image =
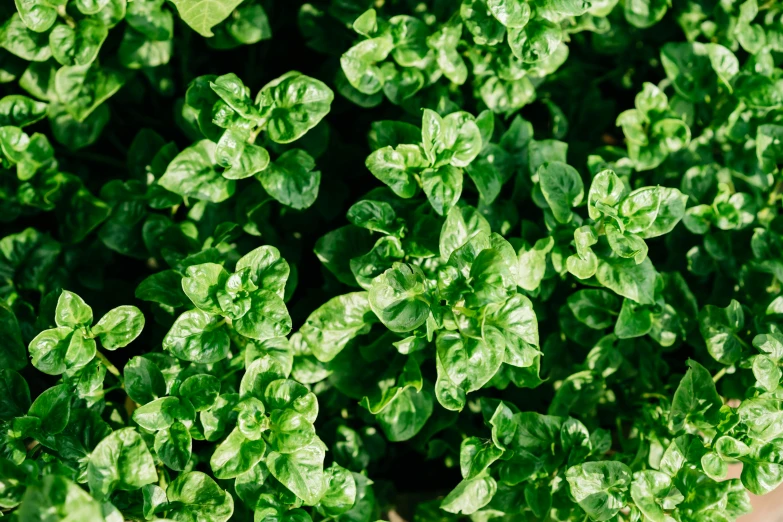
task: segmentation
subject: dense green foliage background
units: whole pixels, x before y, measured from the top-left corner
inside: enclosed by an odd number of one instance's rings
[[[394,511],[415,522],[458,520],[728,522],[750,511],[749,493],[766,494],[783,482],[783,219],[779,215],[783,193],[783,4],[753,0],[317,0],[310,3],[255,0],[17,0],[0,5],[0,516],[21,522],[157,520],[193,521],[372,522]],[[726,479],[731,464],[743,466],[740,479]]]

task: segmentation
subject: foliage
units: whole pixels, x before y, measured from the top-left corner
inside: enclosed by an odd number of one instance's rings
[[[136,521],[373,522],[395,512],[414,522],[514,520],[660,522],[731,521],[750,511],[749,493],[764,495],[783,483],[783,178],[783,7],[778,2],[625,0],[313,0],[309,3],[238,0],[15,0],[0,7],[0,338],[0,516],[17,521]]]

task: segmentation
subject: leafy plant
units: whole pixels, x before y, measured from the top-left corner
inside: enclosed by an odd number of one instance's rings
[[[336,522],[493,520],[698,522],[736,519],[752,510],[749,493],[765,495],[783,483],[783,217],[783,72],[783,7],[774,2],[618,0],[310,1],[210,0],[17,0],[0,6],[0,338],[0,513],[11,520]]]

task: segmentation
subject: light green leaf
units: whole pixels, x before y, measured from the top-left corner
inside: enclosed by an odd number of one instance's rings
[[[92,333],[98,336],[102,346],[108,350],[113,350],[124,347],[134,341],[141,333],[145,324],[145,318],[141,311],[135,306],[120,306],[109,311],[98,321],[92,329]]]
[[[205,37],[210,37],[214,36],[212,29],[214,26],[226,19],[241,2],[243,0],[172,0],[181,18],[195,31]]]
[[[220,488],[216,482],[206,474],[196,471],[191,471],[180,475],[167,486],[166,495],[171,507],[167,517],[178,522],[199,522],[205,519],[216,522],[227,522],[232,516],[234,509],[233,496]]]
[[[304,341],[311,349],[318,360],[325,362],[332,360],[345,346],[351,339],[368,330],[370,325],[374,320],[367,316],[372,313],[367,292],[355,292],[333,298],[312,313],[300,330]]]
[[[266,463],[271,474],[298,497],[307,505],[315,505],[321,498],[325,492],[327,486],[323,469],[323,464],[326,448],[322,441],[316,437],[313,442],[291,453],[283,454],[272,451],[266,458]]]
[[[222,360],[228,354],[230,343],[228,333],[220,321],[219,317],[200,310],[191,310],[179,316],[163,340],[163,348],[179,358],[184,360],[207,364]]]
[[[713,426],[719,422],[719,410],[724,403],[717,392],[711,375],[705,368],[695,361],[688,360],[689,368],[679,385],[673,397],[669,420],[675,432],[682,430],[686,423],[692,423],[698,426],[706,423]]]
[[[180,152],[171,162],[158,182],[163,188],[182,196],[216,203],[226,200],[235,192],[235,181],[227,179],[216,171],[215,144],[208,140],[202,140]]]
[[[100,499],[105,499],[116,490],[132,491],[159,480],[153,459],[146,445],[134,428],[124,428],[114,432],[99,443],[90,455],[87,470],[87,478],[92,495]]]
[[[623,463],[611,461],[603,462],[589,462],[569,468],[566,475],[570,488],[571,494],[592,520],[601,521],[611,520],[627,503],[628,489],[631,483],[631,469]]]

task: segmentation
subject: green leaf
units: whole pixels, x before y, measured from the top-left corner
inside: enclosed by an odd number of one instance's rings
[[[738,410],[739,418],[747,427],[749,436],[764,442],[768,442],[778,438],[783,431],[783,403],[777,399],[757,398],[754,398],[743,401]]]
[[[372,150],[380,149],[388,146],[394,148],[402,144],[409,144],[418,142],[421,137],[421,132],[419,128],[411,124],[399,121],[382,120],[373,122],[368,137],[369,145]]]
[[[201,310],[214,314],[220,314],[222,310],[218,301],[217,292],[225,286],[230,274],[220,265],[214,263],[206,263],[189,266],[186,270],[185,275],[181,280],[181,288],[195,306]]]
[[[290,268],[287,262],[282,258],[278,249],[272,246],[266,245],[257,248],[251,251],[238,260],[236,266],[236,273],[246,268],[250,268],[250,280],[258,287],[268,291],[275,292],[279,297],[283,298],[286,285],[290,272]]]
[[[486,3],[482,0],[463,0],[460,9],[460,14],[464,22],[466,27],[473,35],[474,41],[478,44],[496,45],[503,41],[505,30],[503,24],[493,17]]]
[[[277,451],[281,453],[290,453],[311,443],[315,436],[315,428],[309,420],[304,416],[293,410],[287,409],[285,410],[276,410],[271,413],[270,419],[271,423],[270,426],[269,441],[271,446]]]
[[[348,511],[353,507],[357,500],[357,489],[356,480],[351,472],[337,464],[332,464],[325,472],[325,479],[327,484],[327,488],[318,505],[319,511],[328,516],[338,516]]]
[[[369,303],[372,310],[386,327],[395,332],[408,332],[414,330],[424,324],[429,316],[430,310],[427,293],[426,279],[423,272],[418,267],[400,263],[395,263],[393,267],[383,273],[373,281],[369,294]]]
[[[781,377],[783,374],[778,366],[778,363],[765,355],[757,355],[752,358],[752,368],[753,374],[756,380],[761,387],[770,392],[774,391],[778,387]]]
[[[409,440],[421,431],[433,413],[434,407],[434,402],[432,394],[429,389],[422,389],[418,390],[412,386],[406,386],[378,413],[377,418],[381,428],[389,441],[395,442]]]
[[[166,382],[162,372],[152,360],[142,356],[138,356],[131,358],[125,366],[123,371],[125,388],[127,395],[135,402],[142,404],[146,404],[166,394]]]
[[[742,484],[752,493],[756,495],[763,495],[777,488],[783,480],[783,446],[779,439],[765,444],[757,442],[750,446],[750,454],[742,459],[743,465],[741,476]]]
[[[258,398],[262,398],[268,385],[274,381],[281,379],[287,378],[291,366],[286,367],[280,360],[269,355],[265,355],[255,360],[248,366],[240,384],[240,395],[244,398],[252,395]]]
[[[59,327],[64,327],[75,328],[81,326],[88,326],[92,324],[93,318],[92,309],[84,301],[81,297],[71,292],[63,290],[58,299],[55,314],[55,321]]]
[[[536,18],[522,26],[511,28],[508,33],[508,43],[515,57],[526,63],[538,63],[553,55],[563,39],[563,32],[558,25],[542,18]]]
[[[205,374],[200,374],[187,377],[180,385],[178,392],[179,396],[188,400],[196,411],[202,411],[208,409],[214,404],[218,397],[221,387],[219,379],[211,375]]]
[[[516,279],[513,272],[517,266],[517,260],[510,245],[506,244],[500,247],[482,250],[475,259],[470,269],[471,286],[473,287],[473,294],[467,296],[465,301],[469,306],[477,308],[492,303],[504,302],[514,294],[516,289]],[[507,251],[503,251],[503,246],[509,247]]]
[[[60,384],[46,390],[38,396],[29,408],[28,415],[37,418],[41,420],[41,430],[45,433],[52,434],[56,434],[61,432],[65,429],[69,419],[71,410],[71,394],[67,385]]]
[[[531,8],[529,3],[516,0],[487,0],[487,4],[490,12],[505,26],[511,28],[520,28],[525,26],[531,18]]]
[[[435,389],[437,398],[445,408],[452,410],[461,410],[464,403],[466,393],[480,389],[497,371],[503,361],[505,343],[498,330],[490,329],[484,332],[485,338],[464,336],[454,332],[439,332],[437,339],[437,359],[438,379]]]
[[[443,215],[448,214],[449,210],[457,204],[462,191],[463,174],[461,170],[450,165],[445,165],[436,169],[426,169],[421,174],[421,181],[422,187],[428,199],[438,214]]]
[[[623,463],[610,461],[608,462],[589,462],[569,468],[566,475],[570,488],[571,494],[592,520],[600,521],[611,520],[627,503],[628,489],[631,483],[631,469]]]
[[[196,32],[205,37],[210,37],[214,36],[212,29],[213,27],[227,18],[241,2],[241,0],[172,0],[181,18]]]
[[[361,93],[367,95],[378,93],[383,87],[384,80],[382,71],[376,64],[386,59],[394,46],[393,40],[385,36],[363,40],[350,48],[340,58],[341,68],[351,86]]]
[[[706,305],[699,314],[699,329],[706,343],[710,355],[718,361],[724,364],[733,364],[742,357],[744,342],[738,335],[744,325],[744,313],[741,306],[736,300],[732,300],[726,308],[721,308],[711,305]]]
[[[713,69],[720,79],[731,92],[732,88],[730,81],[739,71],[739,62],[735,55],[730,50],[723,46],[718,44],[708,44],[708,55]]]
[[[673,397],[669,420],[675,432],[682,430],[686,423],[692,423],[698,426],[706,424],[714,426],[719,422],[719,410],[724,403],[717,392],[711,375],[705,368],[695,361],[688,360],[689,368],[679,385]]]
[[[143,500],[142,511],[146,520],[154,517],[154,512],[161,506],[165,505],[167,501],[165,490],[158,486],[153,484],[143,486],[142,491]]]
[[[267,132],[271,140],[277,143],[289,143],[300,138],[319,123],[329,111],[334,95],[330,88],[320,81],[296,72],[291,72],[267,84],[259,93],[255,103],[263,108],[271,108],[267,126]]]
[[[665,510],[670,510],[683,500],[683,495],[675,486],[671,477],[667,474],[659,471],[647,470],[635,473],[633,482],[630,490],[631,498],[642,513],[653,522],[664,522],[668,519]]]
[[[105,104],[99,106],[88,116],[82,121],[78,121],[69,113],[64,105],[52,102],[49,106],[49,121],[52,128],[52,133],[57,141],[72,150],[77,150],[89,146],[97,141],[110,118],[109,108]]]
[[[312,171],[315,167],[315,161],[306,151],[299,149],[292,149],[284,153],[267,168],[256,176],[267,193],[281,203],[296,209],[304,209],[310,207],[315,201],[318,195],[321,176],[320,171]]]
[[[30,30],[41,33],[48,31],[56,21],[58,16],[56,10],[57,2],[51,3],[44,0],[15,0],[16,9],[24,23]]]
[[[460,467],[463,478],[470,479],[478,476],[488,469],[490,465],[503,455],[503,451],[496,446],[490,441],[483,441],[475,436],[462,440],[460,451]]]
[[[173,424],[180,415],[181,409],[180,399],[173,397],[161,397],[141,406],[133,411],[132,417],[135,422],[145,429],[151,431],[155,431],[167,428]]]
[[[46,117],[47,111],[47,104],[32,99],[22,95],[8,95],[0,99],[0,126],[7,126],[24,127],[34,123]]]
[[[487,474],[483,473],[473,478],[462,480],[443,500],[440,505],[441,509],[451,513],[469,515],[474,513],[489,503],[497,490],[497,484],[495,480]]]
[[[173,42],[169,40],[158,41],[149,39],[146,35],[127,27],[118,51],[119,60],[122,65],[129,69],[137,69],[161,67],[169,63],[173,49]]]
[[[442,118],[435,112],[425,108],[422,120],[422,141],[425,154],[432,167],[437,168],[447,164],[461,168],[466,167],[477,157],[481,150],[482,144],[481,134],[473,116],[465,112],[454,112]]]
[[[248,311],[234,322],[234,327],[239,334],[252,339],[263,340],[284,336],[291,332],[292,325],[291,320],[284,302],[277,294],[269,291],[260,290],[250,294],[250,303]]]
[[[580,16],[591,10],[592,6],[591,4],[582,0],[545,0],[541,6],[542,15],[546,18],[551,19],[557,19],[568,16]]]
[[[352,25],[353,30],[358,33],[369,38],[374,33],[377,31],[377,14],[375,10],[371,8],[364,12],[359,17],[355,19]]]
[[[554,246],[554,240],[550,237],[538,240],[531,248],[524,248],[520,250],[518,254],[519,264],[517,271],[517,284],[524,289],[530,292],[535,291],[540,285],[545,275],[547,264],[546,260],[548,255],[552,250]]]
[[[22,376],[15,371],[8,369],[0,369],[0,402],[0,420],[6,421],[26,414],[31,404],[30,392],[27,383]]]
[[[755,336],[752,342],[753,346],[770,357],[775,360],[779,360],[783,359],[783,337],[778,333],[772,332],[767,334],[762,334]]]
[[[383,274],[383,272],[391,268],[395,262],[402,259],[405,254],[401,241],[397,237],[391,236],[382,236],[368,253],[350,260],[350,267],[357,283],[365,289],[370,290],[374,280]]]
[[[261,119],[258,109],[254,107],[249,94],[249,90],[235,73],[229,73],[218,77],[213,81],[209,82],[210,88],[237,113],[244,118],[252,121],[256,124],[260,123]]]
[[[210,466],[216,478],[223,479],[234,478],[248,471],[257,463],[263,459],[266,445],[263,439],[251,440],[244,436],[238,429],[234,429],[224,441],[217,447],[210,460]]]
[[[619,312],[620,302],[617,297],[607,291],[594,289],[588,289],[586,290],[580,290],[570,295],[567,300],[568,306],[576,319],[593,329],[604,329],[615,323],[615,319]]]
[[[102,346],[108,350],[113,350],[127,346],[140,335],[145,323],[144,316],[138,308],[134,306],[120,306],[109,311],[93,326],[92,333],[98,336]]]
[[[175,422],[170,427],[159,430],[156,434],[154,445],[155,452],[165,465],[174,470],[180,471],[185,469],[191,457],[192,447],[191,449],[192,441],[191,435],[187,427],[182,422]]]
[[[441,230],[439,248],[441,256],[444,260],[448,260],[453,252],[473,238],[481,234],[489,234],[490,230],[489,223],[475,208],[467,206],[457,207],[451,208]]]
[[[783,126],[768,124],[758,126],[756,137],[756,156],[760,164],[763,171],[769,173],[774,172],[783,161],[783,146],[780,145],[783,138]],[[1,105],[3,100],[0,100]]]
[[[370,325],[373,321],[366,316],[372,312],[368,299],[368,292],[355,292],[333,298],[312,313],[300,330],[303,340],[310,348],[318,360],[325,362],[332,360],[345,346],[351,339],[368,330]]]
[[[99,13],[110,4],[110,0],[75,0],[76,7],[82,14],[87,15],[93,15]],[[57,3],[57,0],[54,2]]]
[[[538,354],[539,336],[537,319],[534,311],[532,302],[526,297],[520,294],[515,294],[505,301],[487,308],[486,324],[493,326],[498,329],[505,339],[504,363],[518,367],[528,367],[534,364],[535,359]]]
[[[410,145],[405,145],[395,148],[388,146],[377,150],[367,157],[365,164],[372,174],[391,188],[399,196],[405,198],[411,198],[418,192],[419,186],[413,173],[413,169],[425,166],[423,152],[418,146]]]
[[[225,178],[216,171],[215,144],[208,140],[202,140],[180,152],[171,162],[158,182],[162,187],[176,194],[186,197],[218,203],[227,199],[235,192],[235,182]]]
[[[82,367],[91,361],[96,353],[96,344],[93,339],[85,338],[79,331],[75,331],[68,327],[61,327],[43,331],[32,340],[29,347],[33,365],[42,372],[52,375],[59,375],[70,369],[76,369]]]
[[[102,45],[108,34],[108,29],[102,22],[88,18],[79,21],[74,28],[67,25],[56,25],[49,35],[49,42],[54,59],[62,65],[70,66],[75,65],[89,65],[95,60]]]
[[[163,348],[182,360],[197,362],[203,364],[213,363],[224,359],[228,353],[230,345],[228,333],[217,316],[198,310],[191,310],[179,316],[163,340]]]
[[[572,167],[562,162],[548,162],[539,167],[537,174],[542,192],[554,215],[559,223],[568,223],[573,218],[571,208],[580,204],[584,194],[584,187],[579,173]]]
[[[281,410],[290,408],[303,415],[308,422],[314,423],[317,417],[319,409],[318,402],[315,395],[311,392],[303,385],[289,379],[272,380],[267,386],[263,393],[264,402],[267,404],[270,410]]]
[[[96,500],[76,483],[61,475],[50,474],[43,477],[41,483],[27,489],[18,512],[19,521],[29,522],[48,518],[52,520],[104,520],[101,503]]]
[[[153,459],[145,443],[134,428],[124,428],[114,432],[99,443],[90,455],[87,470],[87,477],[91,494],[99,499],[105,499],[116,490],[132,491],[159,480]],[[170,495],[168,500],[173,500]]]
[[[654,291],[657,274],[648,257],[643,262],[638,264],[634,260],[618,258],[599,258],[598,265],[595,275],[599,283],[620,295],[641,304],[654,304]]]
[[[236,180],[248,178],[264,170],[268,167],[270,160],[268,151],[264,148],[248,142],[250,133],[245,129],[233,129],[229,128],[223,133],[218,142],[215,151],[215,157],[217,164],[227,168],[222,173],[223,177],[230,180]]]
[[[701,463],[702,468],[705,474],[714,480],[720,481],[725,479],[728,473],[728,466],[717,454],[710,452],[702,456]]]
[[[104,102],[121,88],[127,79],[126,74],[122,71],[100,66],[95,63],[82,64],[84,65],[62,66],[55,75],[54,87],[60,102],[64,104],[66,111],[78,122],[83,122]]]
[[[501,449],[514,451],[514,457],[500,467],[500,475],[503,481],[515,484],[527,479],[537,471],[552,466],[555,446],[560,437],[560,433],[563,422],[561,417],[542,415],[532,412],[513,413],[504,403],[500,403],[488,423],[492,426],[492,439],[495,445]]]
[[[326,449],[324,444],[316,437],[309,445],[300,448],[290,453],[284,454],[274,451],[270,452],[266,458],[266,464],[271,474],[298,497],[307,505],[315,505],[321,498],[325,492],[327,486],[323,469],[323,463]]]
[[[646,28],[651,26],[660,21],[667,11],[670,4],[665,0],[630,0],[625,3],[624,15],[627,21],[632,25],[641,28]]]
[[[264,414],[265,410],[264,404],[257,398],[250,396],[241,401],[237,407],[238,412],[237,425],[240,433],[246,438],[252,440],[260,440],[264,432],[268,427],[269,423]]]
[[[168,513],[168,517],[178,522],[195,522],[206,517],[211,521],[218,522],[227,522],[231,517],[234,511],[234,502],[230,494],[220,488],[216,482],[206,474],[196,471],[191,471],[180,475],[167,486],[166,491]]]
[[[5,21],[0,32],[0,45],[9,52],[24,60],[36,62],[44,62],[50,58],[52,54],[51,49],[48,44],[48,35],[44,33],[51,25],[49,18],[53,22],[56,17],[52,18],[48,10],[40,21],[36,15],[35,27],[42,32],[36,32],[30,29],[19,14],[15,13]]]

